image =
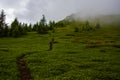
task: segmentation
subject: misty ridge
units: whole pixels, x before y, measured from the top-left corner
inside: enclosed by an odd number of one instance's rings
[[[83,21],[88,21],[92,23],[96,23],[99,22],[103,24],[108,24],[106,25],[110,24],[108,25],[115,24],[120,24],[120,14],[119,13],[117,14],[98,14],[93,12],[93,14],[85,13],[87,14],[83,13],[85,14],[82,13],[81,15],[81,12],[77,12],[79,13],[74,13],[66,17],[65,20],[70,20]]]

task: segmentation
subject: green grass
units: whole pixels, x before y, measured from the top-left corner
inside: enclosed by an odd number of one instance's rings
[[[74,28],[70,26],[62,28],[57,28],[54,34],[55,40],[55,41],[59,42],[53,45],[53,49],[52,51],[48,51],[49,47],[49,43],[51,39],[51,34],[47,34],[41,35],[34,32],[27,33],[29,35],[18,38],[0,38],[0,79],[3,80],[19,80],[20,72],[19,74],[17,65],[16,61],[16,58],[22,54],[28,54],[25,56],[25,60],[27,64],[30,69],[33,80],[120,80],[120,32],[120,27],[104,27],[98,30],[94,31],[74,32]]]

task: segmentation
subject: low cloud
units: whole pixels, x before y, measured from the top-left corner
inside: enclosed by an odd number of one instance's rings
[[[46,14],[45,15],[48,21],[49,20],[53,20],[57,21],[60,20],[73,13],[78,13],[79,11],[80,16],[88,16],[102,14],[120,14],[120,8],[119,10],[120,4],[120,0],[101,0],[103,1],[99,0],[0,0],[0,8],[5,10],[7,17],[7,22],[11,22],[16,17],[22,22],[35,23],[35,22],[40,20],[42,16],[42,14]]]

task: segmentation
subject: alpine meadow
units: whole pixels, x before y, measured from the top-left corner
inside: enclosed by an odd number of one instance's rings
[[[93,14],[90,16],[84,16],[80,12],[76,12],[65,15],[65,17],[61,17],[64,19],[56,20],[47,20],[49,16],[46,13],[47,12],[48,14],[52,6],[48,11],[46,7],[43,11],[41,7],[39,7],[45,14],[41,15],[39,20],[38,21],[30,22],[25,22],[24,18],[22,17],[27,18],[26,16],[20,17],[18,17],[17,13],[14,13],[14,18],[10,23],[6,22],[7,19],[11,20],[9,12],[8,14],[6,13],[10,10],[4,8],[0,10],[0,66],[0,80],[120,80],[120,13],[116,14],[105,14],[97,15]],[[57,13],[52,12],[55,14],[54,17],[57,17]],[[36,11],[38,6],[33,5],[36,9]],[[35,16],[38,13],[33,11]],[[30,17],[34,20],[35,17],[29,16]],[[18,12],[22,11],[20,7]],[[64,9],[63,13],[67,13]],[[23,14],[27,15],[27,11],[25,14],[23,11]],[[32,9],[35,9],[30,6],[28,6]],[[62,12],[62,8],[57,8],[60,9]],[[50,7],[52,5],[52,1],[51,3]],[[56,0],[56,2],[58,1],[60,0]],[[39,5],[42,5],[42,1],[41,4]],[[90,14],[89,12],[87,15]],[[50,3],[49,0],[48,3]],[[65,8],[67,10],[66,6]],[[27,0],[30,1],[32,0]],[[90,0],[93,1],[95,0]],[[55,3],[54,6],[55,8]],[[63,9],[62,5],[61,6]]]

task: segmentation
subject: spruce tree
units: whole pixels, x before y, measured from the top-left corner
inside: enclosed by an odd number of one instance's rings
[[[32,24],[29,24],[28,28],[28,32],[31,32],[32,30]]]
[[[15,20],[12,22],[11,27],[11,32],[10,32],[12,37],[19,37],[21,35],[19,25],[19,23],[16,17]]]
[[[37,31],[38,21],[37,23],[33,25],[33,29],[31,30],[36,31]]]
[[[55,21],[50,21],[49,24],[49,28],[50,30],[54,30],[55,26]]]
[[[6,24],[5,23],[5,14],[3,9],[0,15],[0,37],[3,37],[4,35],[4,28]]]
[[[44,14],[43,16],[39,23],[37,27],[37,32],[43,34],[48,33],[48,27],[46,21]]]
[[[4,29],[4,37],[8,37],[10,32],[8,31],[10,31],[8,26],[6,25]]]

